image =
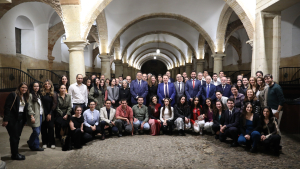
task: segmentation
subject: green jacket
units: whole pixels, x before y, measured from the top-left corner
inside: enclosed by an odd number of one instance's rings
[[[58,93],[58,101],[57,105],[56,110],[58,114],[58,115],[63,116],[67,114],[70,118],[71,117],[72,107],[71,96],[68,94],[65,95],[65,99],[63,99]]]
[[[104,107],[104,95],[103,95],[101,90],[98,90],[99,94],[98,96],[95,96],[95,89],[93,86],[90,90],[88,97],[88,99],[96,102],[97,104],[95,108],[96,110],[100,111],[101,108]]]
[[[277,110],[279,105],[283,106],[284,100],[285,102],[283,92],[281,86],[276,83],[275,83],[271,86],[269,86],[267,94],[267,106],[271,107],[273,109]]]
[[[27,122],[28,126],[33,127],[40,127],[40,107],[43,107],[42,103],[42,101],[40,106],[39,102],[32,102],[32,94],[29,95],[28,106],[28,117],[29,115]],[[35,119],[35,124],[31,123],[31,115],[33,115]],[[45,119],[44,110],[42,114],[43,118],[42,116],[42,121],[46,120]]]
[[[137,103],[136,106],[135,104],[132,108],[133,112],[133,117],[141,121],[148,122],[149,118],[148,111],[148,107],[147,107],[144,105],[143,104],[141,108],[140,109]]]

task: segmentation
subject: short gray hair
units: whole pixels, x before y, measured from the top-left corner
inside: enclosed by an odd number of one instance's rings
[[[128,89],[129,84],[127,80],[126,79],[122,81],[122,83],[121,87],[123,87],[123,82],[126,82],[127,86]]]

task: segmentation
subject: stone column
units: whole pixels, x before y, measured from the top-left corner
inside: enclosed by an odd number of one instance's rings
[[[184,66],[180,66],[180,74],[182,75],[185,70],[185,66],[183,65]]]
[[[280,65],[281,49],[281,15],[275,15],[273,19],[273,46],[272,57],[273,55],[272,62],[272,70],[273,80],[279,83],[279,69]]]
[[[110,60],[111,56],[109,55],[99,55],[99,56],[101,59],[101,75],[103,75],[106,77],[104,78],[109,78],[110,80],[111,76],[111,71]]]
[[[69,76],[70,84],[72,84],[76,82],[76,75],[78,74],[82,74],[84,77],[85,75],[85,68],[84,53],[84,49],[85,47],[88,43],[85,41],[69,41],[67,40],[63,42],[68,46],[69,50]]]
[[[171,72],[171,76],[174,80],[176,76],[176,70],[175,69],[177,68],[174,67]]]
[[[175,70],[176,70],[175,73],[176,71],[175,76],[176,78],[177,74],[180,74],[180,67],[176,67]]]
[[[204,66],[205,60],[203,59],[197,59],[197,63],[196,61],[197,65],[196,69],[197,73],[202,72],[202,74],[204,70]]]
[[[185,67],[186,69],[187,76],[190,77],[192,69],[192,63],[186,63]]]
[[[131,79],[134,80],[132,74],[133,74],[133,70],[132,66],[128,66],[128,75],[131,76]]]
[[[127,78],[125,77],[129,75],[128,70],[128,63],[123,63],[123,74],[124,78]]]
[[[223,63],[222,61],[224,56],[227,56],[224,54],[215,54],[211,56],[214,58],[214,64],[213,73],[215,73],[219,74],[219,71],[221,71],[223,67]]]
[[[114,61],[115,65],[115,75],[117,79],[119,76],[123,76],[124,78],[123,65],[121,60],[116,60]]]

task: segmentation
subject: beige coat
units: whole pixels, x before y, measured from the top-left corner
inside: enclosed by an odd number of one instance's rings
[[[28,106],[28,118],[27,122],[28,126],[35,127],[40,127],[40,108],[42,105],[42,101],[40,106],[39,102],[34,102],[33,104],[32,99],[32,94],[29,95]],[[35,124],[31,123],[31,115],[33,115],[35,119]],[[43,110],[42,117],[43,115],[42,121],[46,120],[45,119],[44,111]]]
[[[113,108],[110,108],[110,117],[107,117],[107,114],[106,107],[102,107],[100,110],[100,121],[104,121],[106,122],[111,126],[113,125],[109,123],[111,122],[109,121],[115,122],[116,118],[115,116],[116,112],[117,111]]]
[[[265,107],[267,107],[267,102],[268,88],[270,87],[266,86],[265,86],[264,90],[260,91],[259,96],[259,98],[258,98],[260,102],[262,108]]]

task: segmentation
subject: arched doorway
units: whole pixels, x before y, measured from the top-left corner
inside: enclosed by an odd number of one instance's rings
[[[146,62],[142,65],[141,70],[144,73],[150,73],[156,76],[156,78],[158,74],[162,74],[162,75],[166,73],[167,69],[166,65],[162,62],[158,60],[151,60]]]

